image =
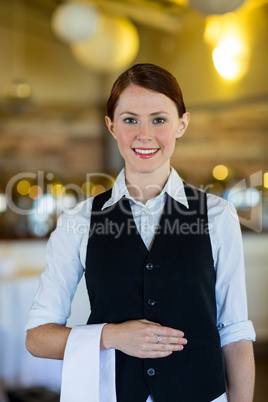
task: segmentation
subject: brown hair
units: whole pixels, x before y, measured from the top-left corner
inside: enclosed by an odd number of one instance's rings
[[[150,63],[145,63],[141,64],[136,64],[121,74],[114,83],[111,92],[110,96],[107,102],[107,115],[113,120],[115,110],[120,96],[125,89],[132,84],[142,87],[146,89],[161,93],[171,99],[177,106],[179,117],[182,117],[186,110],[181,90],[176,78],[169,72],[165,69]]]

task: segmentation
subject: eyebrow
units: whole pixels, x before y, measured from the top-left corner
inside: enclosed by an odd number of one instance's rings
[[[154,112],[149,115],[152,116],[163,114],[169,115],[170,114],[164,111],[156,111],[158,112]],[[120,116],[124,114],[126,114],[134,116],[138,116],[139,115],[135,113],[130,111],[125,111],[121,113]]]

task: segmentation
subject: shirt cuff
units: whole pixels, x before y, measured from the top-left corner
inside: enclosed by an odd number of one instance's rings
[[[111,393],[115,395],[115,350],[111,349],[100,352],[100,341],[102,329],[105,324],[92,324],[94,325],[78,326],[73,327],[69,335],[66,346],[64,355],[62,375],[61,395],[60,402],[72,402],[76,400],[80,402],[88,402],[89,396],[92,401],[101,401],[99,402],[109,401],[114,402],[115,400],[110,397]],[[110,396],[106,399],[102,399],[99,390],[102,389],[102,394]]]
[[[245,321],[243,321],[227,325],[222,325],[219,331],[221,342],[221,346],[223,346],[230,343],[235,342],[242,340],[249,340],[254,341],[256,340],[256,336],[254,328],[252,322],[249,320]]]
[[[24,328],[25,332],[26,331],[32,328],[38,327],[38,326],[50,323],[54,323],[62,325],[66,325],[66,317],[51,313],[43,310],[39,310],[31,309],[28,313],[27,319]]]

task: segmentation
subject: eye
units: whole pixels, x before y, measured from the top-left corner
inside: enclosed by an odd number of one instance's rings
[[[137,123],[136,119],[132,118],[126,118],[124,121],[125,123],[130,124],[136,124]]]
[[[162,124],[166,121],[165,120],[164,118],[159,118],[161,117],[154,119],[153,122],[155,124]]]

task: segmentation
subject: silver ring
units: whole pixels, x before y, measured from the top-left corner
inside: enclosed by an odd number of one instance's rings
[[[157,338],[157,343],[159,343],[161,341],[161,337],[159,335]]]

